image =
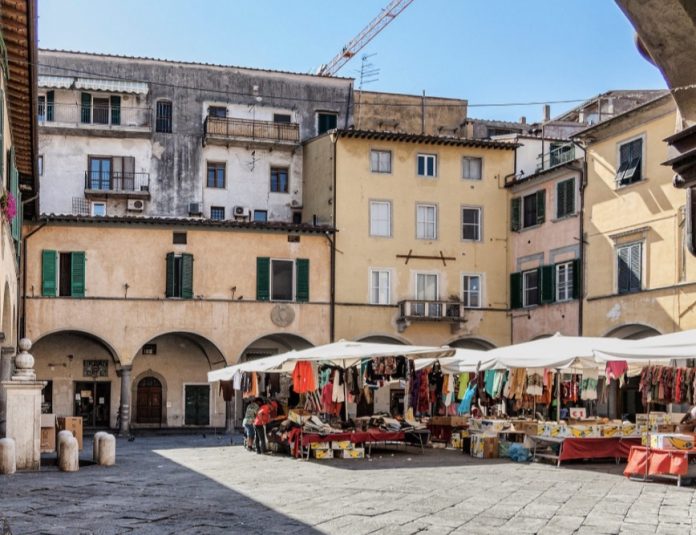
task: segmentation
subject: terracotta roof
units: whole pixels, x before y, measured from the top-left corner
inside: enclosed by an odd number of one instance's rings
[[[336,232],[335,228],[325,225],[298,224],[279,222],[251,222],[230,220],[220,221],[200,218],[144,216],[104,216],[100,217],[65,214],[42,214],[38,222],[53,223],[82,224],[109,224],[143,226],[174,226],[228,229],[242,229],[260,231],[266,231],[308,233],[316,233],[320,234]]]
[[[338,129],[330,132],[326,134],[334,133],[339,137],[343,138],[366,139],[382,141],[395,141],[438,145],[455,146],[472,147],[513,150],[519,145],[512,142],[495,141],[480,139],[476,139],[460,138],[448,136],[437,136],[431,135],[384,131],[364,130]]]

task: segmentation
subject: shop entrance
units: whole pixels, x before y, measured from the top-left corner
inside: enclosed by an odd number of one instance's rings
[[[202,426],[207,426],[210,422],[210,389],[209,385],[185,385],[185,425]]]
[[[107,381],[93,381],[89,382],[75,382],[74,407],[74,415],[83,418],[84,427],[109,427],[110,421],[110,404],[111,382]]]
[[[162,385],[160,381],[154,377],[146,377],[139,381],[137,388],[137,405],[136,422],[144,424],[161,424],[162,420]]]

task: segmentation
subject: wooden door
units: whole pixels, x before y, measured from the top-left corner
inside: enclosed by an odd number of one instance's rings
[[[154,377],[145,377],[138,383],[137,392],[137,405],[136,422],[146,424],[161,424],[162,418],[162,385],[160,381]]]

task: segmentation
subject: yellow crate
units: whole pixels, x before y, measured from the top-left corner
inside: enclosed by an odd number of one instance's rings
[[[331,444],[331,449],[336,450],[347,450],[352,448],[352,444],[350,441],[344,440],[346,441],[332,441]]]
[[[314,443],[310,443],[310,449],[315,450],[322,450],[331,449],[330,447],[330,443],[328,442],[318,442]]]
[[[341,457],[347,459],[349,458],[354,459],[360,459],[365,457],[365,452],[364,448],[355,448],[348,450],[341,450]]]
[[[313,455],[315,459],[332,459],[334,456],[333,450],[329,449],[317,449],[313,450]]]

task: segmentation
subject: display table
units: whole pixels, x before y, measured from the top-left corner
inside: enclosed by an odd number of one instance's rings
[[[312,433],[303,433],[300,428],[296,428],[289,431],[288,438],[293,456],[297,457],[301,457],[301,449],[309,446],[314,443],[325,442],[330,442],[349,441],[354,444],[366,444],[394,442],[401,442],[405,444],[412,444],[418,446],[422,449],[427,442],[429,435],[427,430],[388,432],[377,429],[372,429],[365,431],[354,431],[333,433],[324,435]]]
[[[631,447],[624,475],[632,479],[646,481],[654,477],[675,478],[679,487],[684,476],[696,477],[696,469],[690,475],[689,464],[690,458],[696,457],[696,449],[688,450],[671,450],[651,448],[644,446],[637,445]]]
[[[628,457],[632,446],[640,445],[641,437],[614,437],[592,438],[560,437],[547,437],[535,435],[528,436],[534,442],[533,457],[535,461],[537,458],[554,460],[559,467],[561,462],[571,460],[594,459],[604,459],[608,458],[621,459]],[[538,451],[538,445],[558,446],[558,453],[543,453]]]

